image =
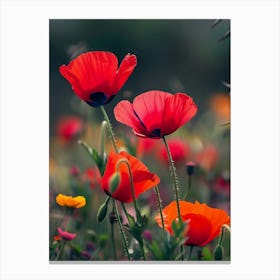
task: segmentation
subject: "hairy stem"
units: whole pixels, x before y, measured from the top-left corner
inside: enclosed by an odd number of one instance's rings
[[[173,180],[175,196],[177,208],[178,218],[181,219],[180,207],[179,202],[180,198],[179,197],[179,182],[178,177],[176,171],[176,170],[169,147],[164,136],[162,138],[165,145],[169,161],[171,174]]]
[[[128,250],[128,246],[127,241],[123,228],[120,218],[120,217],[117,207],[115,199],[113,199],[113,204],[114,210],[116,214],[117,220],[121,234],[123,240],[123,244],[124,246],[125,252],[128,258],[128,260],[131,260],[130,255]]]
[[[165,236],[165,232],[164,219],[163,215],[162,206],[160,194],[158,186],[155,186],[155,191],[157,196],[157,200],[160,214],[162,225],[163,236]]]
[[[116,140],[114,134],[111,123],[109,119],[108,115],[104,107],[105,106],[100,106],[101,110],[105,120],[107,123],[107,125],[106,125],[109,137],[111,140],[113,146],[116,153],[118,153],[118,149],[116,144]]]

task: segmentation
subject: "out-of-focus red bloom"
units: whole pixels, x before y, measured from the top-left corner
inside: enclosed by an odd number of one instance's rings
[[[77,235],[78,234],[67,232],[68,231],[64,231],[60,228],[57,228],[57,233],[58,231],[59,236],[65,240],[70,241],[74,239]]]
[[[214,190],[216,193],[226,195],[224,196],[229,196],[230,192],[230,180],[221,176],[217,178],[214,184]]]
[[[137,142],[137,152],[136,150],[137,155],[141,157],[142,156],[151,152],[154,150],[157,144],[157,140],[156,139],[146,138],[141,138],[139,137]]]
[[[67,79],[72,86],[73,91],[83,100],[93,107],[97,107],[106,104],[112,100],[127,80],[133,71],[137,63],[137,59],[135,55],[127,54],[118,68],[118,60],[114,53],[102,51],[93,51],[91,52],[87,52],[80,55],[71,61],[69,65],[64,65],[60,66],[59,70],[63,77]]]
[[[215,238],[221,233],[221,228],[223,224],[229,225],[230,221],[230,218],[227,213],[223,210],[215,208],[210,207],[205,204],[201,204],[198,202],[192,203],[184,201],[179,201],[180,205],[181,217],[183,221],[189,222],[188,226],[188,230],[186,234],[187,239],[184,245],[204,246],[210,242]],[[176,203],[177,202],[173,201],[168,206],[163,209],[164,221],[165,229],[171,234],[173,234],[172,227],[172,222],[176,219],[178,215]],[[155,219],[160,227],[162,227],[160,215],[158,214]]]
[[[97,167],[93,167],[91,168],[87,168],[83,174],[82,179],[84,182],[88,182],[90,184],[90,188],[94,188],[99,185],[101,185],[101,176],[99,171]]]
[[[115,118],[120,122],[132,128],[135,134],[142,137],[157,138],[173,133],[175,131],[191,119],[197,113],[197,106],[193,101],[191,97],[183,93],[179,93],[173,94],[166,92],[155,90],[143,93],[137,96],[132,103],[126,100],[120,101],[114,109]]]
[[[207,144],[203,149],[203,150],[197,153],[195,157],[195,161],[199,164],[200,167],[206,171],[210,171],[217,163],[219,159],[219,153],[216,147],[211,144]]]
[[[190,153],[190,146],[185,142],[180,139],[173,139],[169,140],[168,144],[172,157],[173,161],[174,159],[175,164],[186,160]],[[168,163],[168,157],[167,153],[166,148],[163,144],[160,148],[158,155],[160,160],[164,161],[164,162]]]
[[[218,93],[220,94],[215,94],[210,100],[210,106],[212,110],[215,114],[218,121],[229,121],[230,119],[230,98],[229,94],[223,93]]]
[[[79,170],[76,166],[72,166],[70,169],[70,172],[71,176],[76,177],[79,175]]]
[[[122,160],[127,160],[129,164],[131,171],[133,179],[135,194],[136,198],[141,194],[151,188],[156,186],[160,181],[159,177],[155,174],[150,172],[146,166],[140,161],[126,152],[123,151],[119,153],[111,152],[108,157],[106,168],[102,180],[102,187],[105,192],[109,194],[114,198],[122,202],[129,202],[133,201],[133,198],[131,190],[130,180],[128,168],[125,163],[118,163]],[[110,180],[117,171],[120,176],[119,184],[116,190],[112,193],[110,193]]]
[[[57,125],[57,133],[60,139],[61,139],[66,142],[69,142],[76,139],[79,135],[81,132],[83,128],[83,124],[82,120],[78,117],[74,116],[64,116],[60,118]]]

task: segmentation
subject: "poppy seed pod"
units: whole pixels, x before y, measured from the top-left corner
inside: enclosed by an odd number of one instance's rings
[[[186,171],[189,176],[190,176],[194,173],[195,163],[191,161],[189,162],[187,162],[186,165]]]

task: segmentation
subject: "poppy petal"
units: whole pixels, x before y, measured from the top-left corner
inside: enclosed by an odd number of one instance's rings
[[[116,105],[114,109],[114,113],[116,120],[132,128],[136,134],[141,134],[145,135],[149,133],[145,127],[145,126],[141,124],[134,111],[133,108],[132,104],[128,101],[127,100],[123,100]]]
[[[189,225],[188,230],[186,235],[188,238],[185,244],[188,245],[204,246],[210,242],[220,234],[222,225],[225,224],[229,225],[230,221],[229,217],[225,211],[220,209],[210,207],[205,204],[201,204],[198,202],[192,203],[184,201],[179,201],[181,216],[183,221],[189,221]],[[171,234],[173,234],[172,227],[172,222],[178,217],[176,201],[172,201],[168,206],[163,209],[164,221],[165,229]],[[155,218],[159,226],[162,227],[160,215],[158,214]]]
[[[163,117],[162,122],[162,135],[167,135],[172,133],[192,118],[197,112],[197,105],[193,101],[191,97],[183,93],[177,93],[168,97],[165,101],[165,110],[162,114]]]
[[[170,93],[154,90],[156,91],[150,91],[143,93],[135,98],[133,102],[133,108],[138,116],[149,132],[149,137],[161,137],[162,133],[163,118],[165,114],[165,104],[167,99],[172,96]]]
[[[189,225],[187,234],[187,239],[185,244],[188,245],[202,246],[202,245],[208,238],[211,232],[212,226],[210,221],[204,215],[190,213],[186,215],[184,219],[185,221],[189,221]]]
[[[75,59],[70,62],[67,66],[63,65],[59,68],[60,72],[71,84],[74,92],[79,96],[86,101],[91,101],[90,95],[96,93],[102,92],[108,97],[113,94],[112,89],[112,85],[117,69],[118,61],[116,57],[113,53],[101,51],[96,51],[92,52],[88,52],[80,55]]]
[[[122,87],[129,77],[133,71],[137,64],[137,59],[135,55],[127,54],[122,61],[116,74],[113,86],[115,92],[118,92]]]
[[[200,213],[206,216],[207,216],[208,219],[211,220],[212,225],[212,229],[210,234],[208,238],[202,245],[203,246],[208,243],[215,238],[220,234],[222,225],[225,224],[229,225],[230,221],[230,219],[227,213],[223,210],[215,208],[208,207],[206,204],[201,204],[198,202],[195,203],[200,206]]]
[[[158,176],[150,172],[146,166],[140,161],[136,158],[123,151],[118,154],[113,152],[109,155],[105,171],[102,180],[102,187],[105,192],[109,193],[109,182],[112,175],[117,171],[120,173],[121,178],[118,186],[114,193],[109,194],[116,199],[123,202],[129,202],[133,201],[129,174],[127,165],[125,163],[121,163],[117,169],[117,163],[123,159],[128,160],[132,174],[135,193],[136,198],[142,193],[158,184],[159,180]]]
[[[135,195],[137,199],[139,195],[158,184],[160,181],[157,175],[150,173],[148,169],[141,161],[125,152],[119,152],[118,159],[125,158],[129,161],[130,167],[132,173]],[[133,200],[128,169],[127,164],[121,164],[118,171],[121,173],[121,181],[118,189],[114,192],[113,196],[119,200],[123,202],[132,202]]]
[[[59,235],[60,236],[64,239],[70,241],[74,239],[77,235],[76,233],[72,233],[65,231],[64,232],[61,228],[57,228],[57,231]]]

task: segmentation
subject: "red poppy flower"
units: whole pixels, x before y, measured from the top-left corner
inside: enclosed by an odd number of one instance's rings
[[[196,162],[200,165],[200,167],[206,171],[209,171],[214,168],[214,167],[217,163],[219,159],[219,153],[216,147],[211,144],[207,144],[202,151],[197,153],[195,157]]]
[[[172,133],[192,118],[197,113],[197,106],[193,101],[191,97],[183,93],[179,93],[173,94],[155,90],[146,92],[137,96],[132,103],[126,100],[119,102],[114,109],[115,118],[120,122],[132,128],[133,128],[135,134],[142,137],[158,138]]]
[[[190,152],[190,148],[188,144],[180,139],[171,139],[168,143],[169,148],[173,159],[175,163],[178,163],[186,160],[186,157],[189,156]],[[160,160],[161,160],[168,164],[168,157],[167,153],[166,148],[163,144],[159,150],[159,154],[158,155]]]
[[[155,150],[157,144],[157,140],[156,139],[144,138],[138,138],[137,147],[137,152],[136,150],[137,155],[141,157],[142,156],[145,154],[149,154],[153,151]]]
[[[149,172],[148,168],[140,161],[136,158],[130,155],[127,152],[123,151],[119,153],[111,152],[108,157],[106,168],[102,180],[102,187],[105,192],[109,194],[114,198],[122,202],[129,202],[133,201],[133,198],[131,190],[130,180],[128,168],[126,164],[121,162],[118,167],[118,162],[123,159],[128,161],[132,174],[134,186],[135,194],[136,198],[141,194],[151,188],[156,186],[160,181],[159,177],[156,174]],[[110,193],[110,180],[116,172],[119,172],[120,178],[118,186],[116,190],[112,193]]]
[[[83,124],[82,120],[78,117],[74,116],[64,116],[60,118],[57,125],[57,131],[59,138],[66,142],[70,142],[70,141],[75,139],[81,132],[83,128]]]
[[[71,61],[69,65],[64,65],[60,66],[59,70],[63,77],[67,79],[72,86],[73,91],[82,99],[90,105],[96,107],[110,102],[127,80],[133,71],[137,63],[136,55],[127,54],[118,68],[118,60],[114,53],[102,51],[94,51],[81,54],[78,57]]]
[[[184,245],[204,246],[210,242],[215,238],[221,233],[221,228],[223,224],[229,225],[230,219],[227,213],[223,210],[215,208],[210,207],[205,204],[201,204],[198,202],[192,203],[184,201],[179,201],[180,207],[181,217],[183,221],[189,221],[188,228],[186,235],[187,239]],[[173,234],[172,227],[172,222],[176,219],[178,214],[177,209],[176,202],[172,201],[168,206],[163,209],[164,221],[165,229],[171,234]],[[155,219],[160,227],[162,226],[160,215],[157,215]]]
[[[82,180],[85,182],[89,183],[90,188],[92,189],[96,187],[97,186],[101,185],[101,176],[99,171],[97,167],[93,167],[91,168],[87,168],[84,172],[82,176]]]
[[[215,180],[213,188],[215,192],[219,195],[229,196],[230,194],[230,181],[229,177],[224,176],[220,176]]]

